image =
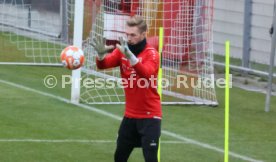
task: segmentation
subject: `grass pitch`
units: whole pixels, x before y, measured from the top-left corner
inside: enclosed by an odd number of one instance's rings
[[[68,103],[70,96],[70,87],[61,88],[61,76],[72,73],[64,68],[56,67],[22,66],[0,65],[0,161],[9,162],[66,162],[70,161],[91,162],[108,162],[113,161],[113,154],[116,146],[115,142],[120,121],[117,119],[123,116],[124,105],[90,105],[90,110],[84,105],[75,105]],[[161,162],[193,162],[197,161],[212,162],[223,162],[224,134],[224,89],[216,88],[219,106],[215,107],[197,106],[163,106],[161,157]],[[276,138],[276,97],[271,97],[271,112],[265,114],[264,110],[265,94],[245,91],[238,88],[230,88],[230,157],[229,161],[234,162],[255,161],[259,160],[269,162],[275,162]],[[8,61],[21,60],[25,62],[33,61],[21,54],[16,45],[9,42],[9,38],[4,34],[0,34],[0,61]],[[48,74],[57,77],[58,83],[55,88],[47,88],[44,84],[44,79]],[[135,149],[130,158],[129,162],[139,162],[143,161],[142,149]]]
[[[115,149],[115,141],[120,121],[110,117],[59,100],[58,96],[68,99],[70,98],[70,87],[63,88],[58,84],[56,88],[50,89],[44,86],[43,80],[45,76],[50,74],[56,76],[60,82],[61,75],[69,73],[66,69],[50,67],[36,67],[0,65],[0,86],[1,92],[0,105],[0,152],[0,161],[90,161],[105,162],[113,160],[113,153]],[[192,106],[163,106],[163,111],[164,115],[162,125],[163,131],[161,149],[161,157],[162,161],[188,162],[193,161],[223,161],[223,153],[216,150],[204,147],[204,143],[222,150],[224,141],[224,89],[217,89],[217,95],[220,103],[218,107]],[[246,158],[273,162],[275,160],[273,151],[276,147],[275,134],[276,136],[276,123],[275,112],[276,98],[272,96],[271,112],[265,113],[263,109],[265,96],[262,94],[249,92],[233,87],[230,91],[230,151],[240,156],[235,156],[230,155],[230,161],[236,162],[247,161]],[[93,108],[121,117],[123,114],[124,105],[94,105]],[[137,162],[142,161],[143,157],[140,149],[136,149],[130,158],[129,162]],[[177,134],[181,139],[168,135],[167,131]],[[188,140],[194,140],[201,143],[197,144]],[[46,96],[42,93],[54,95],[56,96]],[[182,137],[190,139],[185,141]]]

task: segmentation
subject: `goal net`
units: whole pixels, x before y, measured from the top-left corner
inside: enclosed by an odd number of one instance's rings
[[[3,40],[2,48],[12,48],[12,50],[6,51],[2,51],[0,62],[8,64],[24,64],[28,65],[32,64],[37,65],[60,65],[59,53],[71,41],[69,24],[72,23],[73,13],[73,0],[65,0],[55,1],[53,0],[47,1],[13,0],[0,0],[0,33]],[[10,57],[11,54],[14,57]]]
[[[94,81],[98,78],[109,81],[109,84],[103,84],[99,82],[90,87],[84,86],[81,87],[81,98],[83,102],[96,104],[119,103],[124,102],[124,92],[120,83],[120,75],[119,68],[103,70],[98,70],[95,61],[97,54],[95,50],[89,44],[92,38],[96,36],[106,37],[108,45],[118,43],[118,37],[124,36],[126,20],[131,16],[135,15],[139,15],[143,16],[147,23],[149,28],[147,35],[147,42],[157,49],[159,48],[159,39],[163,39],[162,56],[163,82],[162,86],[163,90],[163,103],[172,104],[208,104],[212,105],[216,104],[216,96],[215,92],[213,70],[212,31],[213,9],[213,0],[154,0],[150,1],[146,0],[106,0],[104,1],[99,1],[93,5],[92,22],[90,37],[84,47],[85,52],[87,55],[87,61],[83,71],[82,79],[93,79]],[[164,30],[164,36],[159,36],[159,30],[161,26]]]
[[[163,47],[160,47],[162,56],[163,82],[162,87],[163,91],[162,102],[168,104],[200,104],[217,105],[214,83],[213,66],[212,26],[213,20],[213,0],[101,0],[85,0],[84,9],[83,48],[85,53],[86,61],[81,74],[81,81],[86,80],[85,85],[82,81],[81,88],[80,101],[89,104],[108,104],[125,103],[124,91],[121,82],[119,68],[103,70],[98,70],[95,62],[97,54],[90,44],[93,37],[98,36],[104,36],[107,40],[107,44],[116,44],[120,36],[125,36],[125,22],[130,16],[137,15],[143,16],[147,23],[149,28],[147,35],[147,42],[157,49],[159,49],[159,40],[163,40]],[[1,43],[0,64],[27,64],[57,66],[61,66],[59,56],[63,48],[72,44],[74,27],[74,5],[77,0],[55,0],[41,1],[19,0],[0,0],[0,35]],[[159,32],[160,27],[164,29],[164,35],[160,37]],[[13,45],[9,48],[10,43]]]

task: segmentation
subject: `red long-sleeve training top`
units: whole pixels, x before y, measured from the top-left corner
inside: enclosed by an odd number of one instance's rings
[[[129,61],[117,48],[111,53],[106,56],[102,61],[96,60],[97,67],[100,69],[105,69],[120,66],[120,70],[121,76],[123,80],[127,81],[127,84],[123,84],[125,92],[126,102],[125,108],[125,112],[124,116],[130,118],[162,118],[162,112],[161,108],[160,97],[157,91],[157,78],[159,66],[159,56],[158,52],[154,48],[147,44],[145,48],[137,57],[139,60],[139,62],[133,66],[131,66]]]

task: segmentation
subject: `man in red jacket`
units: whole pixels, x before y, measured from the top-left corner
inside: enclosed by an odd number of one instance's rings
[[[92,45],[98,54],[96,61],[97,67],[100,69],[105,69],[120,66],[121,78],[127,80],[128,85],[124,85],[126,103],[124,117],[122,121],[118,132],[117,145],[114,158],[115,162],[127,162],[130,154],[135,147],[142,147],[144,157],[146,162],[158,162],[159,139],[161,132],[161,119],[162,115],[160,97],[157,91],[157,78],[159,66],[159,55],[157,51],[147,43],[146,39],[147,25],[141,16],[132,16],[126,23],[126,33],[127,41],[119,37],[120,44],[116,44],[116,49],[112,46],[105,46],[105,39],[97,38],[93,39]],[[114,49],[111,53],[107,52]]]

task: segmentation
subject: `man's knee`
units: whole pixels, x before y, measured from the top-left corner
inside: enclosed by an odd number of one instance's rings
[[[128,159],[134,147],[131,145],[125,143],[121,143],[119,142],[118,141],[117,146],[114,156],[114,161],[117,162],[127,162]]]
[[[156,149],[144,149],[143,151],[145,162],[158,162],[158,150]]]

